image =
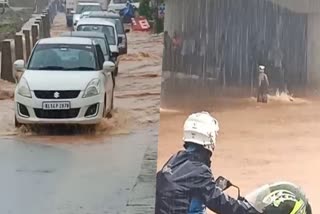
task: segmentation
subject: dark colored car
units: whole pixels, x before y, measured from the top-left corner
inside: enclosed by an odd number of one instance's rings
[[[119,37],[122,37],[122,41],[118,46],[120,55],[125,54],[127,54],[127,38],[126,33],[130,31],[129,29],[125,29],[123,25],[122,20],[119,14],[111,12],[101,11],[91,11],[85,14],[85,18],[103,18],[107,19],[115,24],[117,33]]]

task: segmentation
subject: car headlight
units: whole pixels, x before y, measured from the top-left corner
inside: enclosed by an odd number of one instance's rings
[[[84,93],[83,98],[85,98],[93,96],[100,94],[100,80],[98,79],[94,79],[90,81],[86,88]]]
[[[30,98],[32,98],[32,96],[30,88],[26,79],[25,78],[21,78],[18,85],[18,91],[17,91],[19,95]]]

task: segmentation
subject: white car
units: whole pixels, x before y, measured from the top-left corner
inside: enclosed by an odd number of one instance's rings
[[[122,42],[122,37],[120,37],[117,33],[115,24],[112,22],[102,18],[84,18],[79,20],[78,25],[77,23],[76,31],[92,31],[103,32],[107,37],[109,45],[109,47],[112,53],[116,60],[116,67],[118,67],[119,63],[119,51],[118,44]]]
[[[112,73],[115,68],[114,63],[105,60],[100,46],[92,40],[88,38],[68,37],[57,37],[39,40],[33,50],[27,65],[25,66],[23,60],[17,60],[14,64],[15,71],[22,73],[17,85],[14,98],[15,106],[15,121],[17,127],[23,124],[95,124],[100,122],[103,117],[109,117],[113,108],[113,103],[114,85],[112,77]],[[14,76],[19,76],[15,72]]]
[[[112,22],[102,18],[84,18],[79,20],[76,27],[76,31],[94,31],[103,32],[107,37],[111,52],[114,53],[119,53],[118,44],[122,42],[122,37],[119,37],[117,33],[115,24]]]
[[[108,6],[108,10],[117,12],[117,13],[121,12],[119,11],[126,7],[127,0],[110,0],[110,2]],[[137,8],[139,8],[140,5],[139,0],[133,0],[133,3],[132,4]]]
[[[78,2],[77,6],[76,11],[73,12],[73,25],[76,26],[77,22],[80,20],[82,12],[83,13],[89,11],[103,11],[103,9],[100,3],[94,2]]]

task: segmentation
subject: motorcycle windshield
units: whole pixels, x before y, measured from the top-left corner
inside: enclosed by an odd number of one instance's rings
[[[245,198],[258,212],[263,213],[263,212],[267,206],[273,203],[278,203],[282,200],[277,200],[281,198],[281,197],[292,198],[295,200],[298,198],[304,200],[302,201],[307,202],[307,200],[304,193],[301,188],[289,182],[282,181],[280,182],[276,182],[271,184],[267,184],[262,186],[245,196]]]
[[[250,204],[250,205],[254,207],[258,212],[263,213],[263,211],[268,204],[267,204],[263,202],[265,197],[271,193],[270,188],[271,187],[267,184],[262,186],[245,196],[245,198]]]

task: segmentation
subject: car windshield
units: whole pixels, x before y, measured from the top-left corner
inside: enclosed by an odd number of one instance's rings
[[[107,37],[109,45],[116,45],[116,39],[114,29],[114,27],[105,25],[79,25],[77,29],[77,31],[92,31],[103,32]]]
[[[71,44],[73,45],[51,44],[40,44],[36,46],[36,47],[31,57],[28,67],[28,69],[33,70],[46,70],[69,71],[91,71],[98,70],[94,52],[94,46],[90,45],[77,45]]]
[[[93,11],[102,11],[102,7],[99,5],[84,5],[81,4],[77,5],[77,8],[76,13],[79,14],[84,13],[82,12]]]
[[[113,2],[116,4],[123,4],[127,3],[128,0],[114,0]],[[133,3],[135,3],[139,2],[139,0],[132,0]]]

